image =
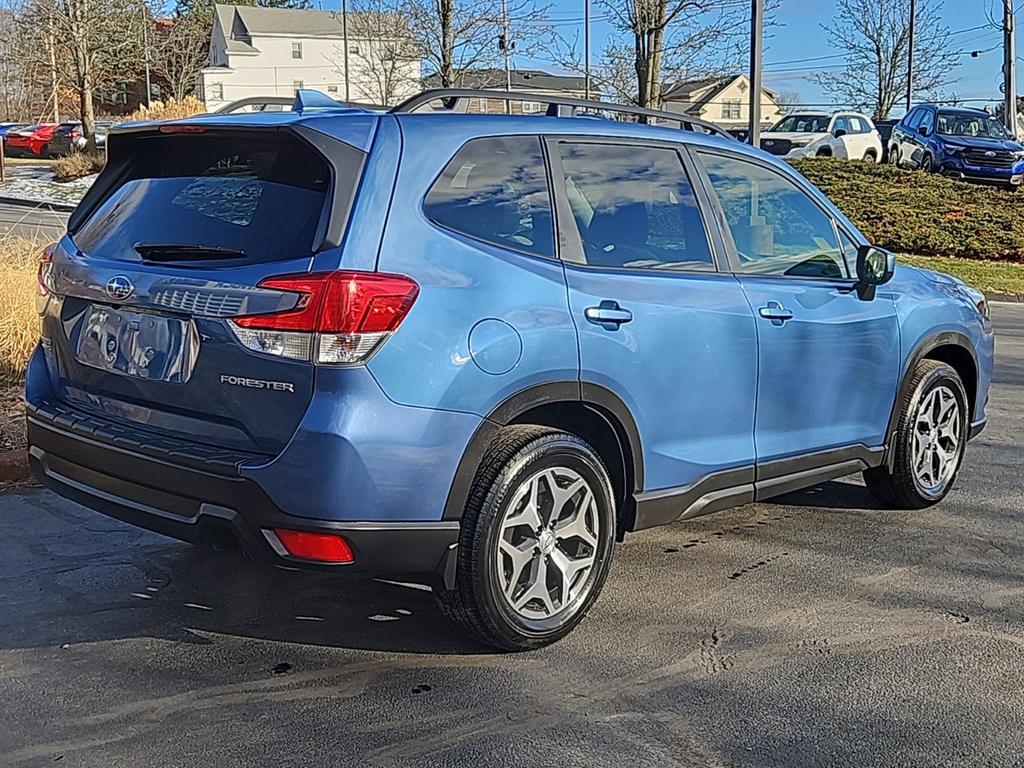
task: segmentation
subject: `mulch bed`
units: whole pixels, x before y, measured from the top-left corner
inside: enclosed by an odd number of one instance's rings
[[[0,387],[0,489],[27,484],[33,482],[27,460],[25,426],[22,387],[18,386]]]

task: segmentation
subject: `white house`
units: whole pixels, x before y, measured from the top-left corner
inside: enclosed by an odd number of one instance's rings
[[[669,111],[687,114],[695,118],[711,121],[727,129],[744,129],[748,127],[749,117],[750,83],[746,75],[732,76],[682,82],[666,87],[662,92],[663,108]],[[765,127],[775,124],[784,115],[775,93],[762,88],[761,101],[761,120]]]
[[[340,12],[247,6],[216,5],[210,43],[209,65],[201,70],[198,91],[211,112],[224,104],[246,97],[293,95],[300,87],[319,90],[339,99],[346,99],[343,17]],[[347,21],[348,45],[348,101],[379,105],[394,103],[419,91],[421,62],[416,53],[405,16],[398,14],[349,13]]]

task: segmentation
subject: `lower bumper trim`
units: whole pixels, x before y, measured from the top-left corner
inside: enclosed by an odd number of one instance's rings
[[[234,541],[248,557],[284,567],[391,576],[431,574],[441,572],[460,535],[458,521],[418,522],[349,522],[309,519],[286,514],[251,480],[225,477],[94,444],[85,445],[73,435],[62,432],[58,427],[29,421],[29,462],[36,477],[49,489],[84,506],[130,524],[183,541],[225,549]],[[271,546],[263,532],[277,528],[340,534],[348,541],[354,556],[353,563],[325,564],[295,559]]]

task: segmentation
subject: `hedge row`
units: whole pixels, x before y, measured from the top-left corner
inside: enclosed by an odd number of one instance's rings
[[[1024,264],[1024,191],[1014,192],[999,188],[956,181],[937,175],[866,163],[821,158],[793,161],[794,166],[833,200],[836,204],[873,243],[899,253],[1014,262]]]

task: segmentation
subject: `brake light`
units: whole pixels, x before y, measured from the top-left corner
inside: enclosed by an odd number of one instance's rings
[[[182,125],[169,124],[165,125],[161,125],[158,129],[160,133],[171,134],[187,133],[194,134],[204,133],[207,129],[203,126],[191,125]]]
[[[406,276],[371,272],[335,271],[276,277],[262,281],[258,286],[299,294],[294,308],[279,313],[234,317],[231,322],[236,335],[245,346],[261,352],[299,359],[310,359],[323,365],[350,365],[363,363],[401,323],[416,299],[420,287]]]
[[[328,563],[350,563],[354,561],[354,557],[348,542],[341,536],[336,534],[320,533],[276,528],[274,533],[288,554],[295,558],[312,561]]]

